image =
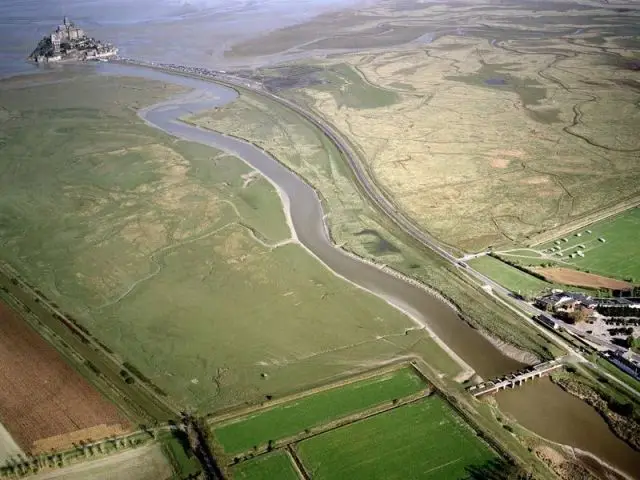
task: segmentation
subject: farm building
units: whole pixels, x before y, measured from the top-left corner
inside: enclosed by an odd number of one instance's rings
[[[581,257],[584,257],[584,253],[581,251],[577,251],[576,254]]]
[[[607,242],[605,241],[607,240],[602,237],[601,237],[597,239],[599,240],[599,241],[603,243]]]
[[[536,299],[535,304],[537,307],[547,311],[551,311],[555,312],[559,311],[570,312],[576,309],[586,309],[590,310],[596,307],[598,302],[591,297],[577,292],[571,292],[555,291],[557,292]]]

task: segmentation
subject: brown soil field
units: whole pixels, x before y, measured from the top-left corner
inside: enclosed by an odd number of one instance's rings
[[[567,268],[556,267],[550,268],[538,268],[534,270],[543,275],[548,281],[555,282],[562,284],[586,287],[597,288],[622,289],[627,289],[632,286],[630,283],[619,280],[593,274],[578,271]]]
[[[103,424],[94,426],[37,440],[33,444],[31,451],[36,453],[55,451],[66,448],[70,445],[81,441],[96,440],[109,437],[114,435],[118,436],[123,434],[128,433],[129,429],[123,424],[114,424],[110,425]]]
[[[58,352],[25,323],[16,312],[0,302],[0,421],[24,450],[35,454],[51,448],[70,448],[73,442],[87,439],[97,440],[102,436],[124,432],[128,427],[128,423],[115,406],[110,403],[64,360]],[[87,437],[79,438],[72,433],[85,429]]]

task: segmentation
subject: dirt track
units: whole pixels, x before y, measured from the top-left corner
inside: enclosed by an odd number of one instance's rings
[[[18,444],[27,452],[38,453],[45,449],[70,447],[72,442],[80,440],[72,434],[76,431],[104,425],[99,431],[95,429],[87,430],[93,440],[97,440],[97,434],[123,433],[127,427],[127,423],[116,408],[98,392],[62,358],[60,354],[33,330],[12,310],[0,302],[0,420]],[[41,441],[55,436],[51,441]]]
[[[587,287],[596,288],[621,289],[627,289],[632,286],[630,283],[610,278],[561,267],[554,267],[550,268],[540,268],[535,270],[544,276],[547,280],[562,284]]]

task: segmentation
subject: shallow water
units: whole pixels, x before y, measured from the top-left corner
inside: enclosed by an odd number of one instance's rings
[[[224,51],[233,42],[257,36],[270,30],[299,23],[321,13],[354,4],[356,0],[162,0],[1,0],[0,5],[0,76],[33,71],[36,67],[23,61],[33,50],[40,39],[61,23],[65,15],[87,31],[90,36],[113,43],[120,48],[120,53],[124,56],[153,61],[194,65],[221,66]]]
[[[554,442],[573,446],[578,449],[592,453],[609,464],[636,478],[640,478],[640,453],[632,448],[613,434],[604,420],[596,410],[551,382],[547,377],[526,384],[518,389],[501,391],[496,396],[500,409],[516,418],[521,425]]]

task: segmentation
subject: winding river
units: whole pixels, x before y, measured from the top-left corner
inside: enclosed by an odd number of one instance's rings
[[[106,64],[98,66],[104,73],[141,77],[180,85],[192,89],[192,92],[142,110],[139,115],[150,125],[176,137],[206,145],[225,151],[238,157],[265,176],[275,187],[279,193],[287,213],[293,234],[306,249],[336,274],[358,286],[384,299],[410,316],[418,323],[427,327],[463,361],[484,378],[490,378],[513,371],[521,367],[521,363],[505,355],[476,330],[460,319],[456,311],[449,305],[424,289],[378,267],[352,256],[333,244],[326,226],[320,200],[315,190],[294,173],[264,151],[248,142],[181,122],[180,118],[227,104],[238,97],[237,91],[212,82],[141,67],[113,64]]]
[[[382,298],[411,316],[417,322],[426,326],[461,359],[483,377],[489,378],[519,369],[521,364],[505,355],[476,330],[460,319],[456,311],[445,302],[422,288],[345,252],[333,244],[324,221],[324,214],[319,197],[313,188],[271,156],[248,142],[181,122],[180,118],[227,104],[239,97],[236,91],[212,82],[146,68],[104,63],[97,68],[103,73],[112,75],[135,76],[179,85],[192,89],[189,93],[142,110],[138,113],[148,124],[173,136],[213,147],[237,156],[262,174],[274,185],[281,197],[293,235],[313,255],[336,274],[358,286]],[[624,472],[635,476],[634,465],[640,465],[640,454],[616,438],[595,410],[546,381],[538,389],[535,384],[499,395],[500,406],[525,426],[550,440],[588,450]],[[571,413],[579,410],[579,418]]]

